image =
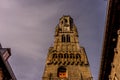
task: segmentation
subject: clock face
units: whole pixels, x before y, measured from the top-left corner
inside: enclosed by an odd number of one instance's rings
[[[66,78],[66,72],[59,72],[59,77],[62,78]]]

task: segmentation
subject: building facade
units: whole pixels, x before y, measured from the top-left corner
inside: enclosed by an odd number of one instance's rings
[[[60,18],[59,23],[56,27],[55,32],[54,44],[49,49],[47,58],[43,75],[42,80],[93,80],[92,77],[90,70],[90,67],[85,50],[83,47],[79,46],[78,34],[77,29],[74,23],[72,18],[71,17],[67,15],[68,16],[64,16]]]
[[[106,21],[106,27],[104,39],[103,46],[102,56],[101,61],[100,72],[99,76],[99,80],[120,80],[120,0],[108,0],[108,7]]]
[[[116,48],[114,48],[114,53],[113,62],[111,64],[111,71],[109,76],[109,80],[120,80],[120,30],[118,30],[118,35]]]
[[[17,80],[14,74],[8,61],[8,59],[11,55],[11,53],[10,48],[2,48],[1,43],[0,46],[0,80]]]

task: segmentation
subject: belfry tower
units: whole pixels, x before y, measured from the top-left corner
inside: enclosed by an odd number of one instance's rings
[[[45,69],[43,75],[42,80],[93,80],[92,77],[89,66],[89,64],[84,48],[79,46],[78,34],[77,29],[74,23],[72,18],[69,16],[64,16],[60,18],[59,23],[56,27],[55,31],[55,35],[54,42],[53,46],[49,48],[48,54],[45,66]]]

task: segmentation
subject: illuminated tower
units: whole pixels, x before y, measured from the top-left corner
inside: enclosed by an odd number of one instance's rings
[[[42,80],[92,80],[92,76],[90,70],[88,61],[84,48],[79,46],[78,34],[77,29],[74,23],[72,18],[69,16],[64,16],[60,18],[59,23],[56,27],[55,31],[55,35],[54,42],[53,46],[49,48],[48,54],[45,66],[45,70],[44,71]]]

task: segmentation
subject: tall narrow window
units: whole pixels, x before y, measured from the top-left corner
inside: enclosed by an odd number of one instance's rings
[[[67,42],[70,42],[70,35],[65,36],[67,37]]]
[[[57,54],[55,54],[57,53],[53,54],[53,58],[57,58]]]
[[[68,22],[67,19],[64,19],[64,22],[67,23]]]
[[[65,42],[65,35],[62,35],[62,42]]]
[[[63,58],[63,54],[59,53],[61,54],[58,54],[59,59],[60,58]]]
[[[80,57],[81,59],[80,54],[76,54],[76,59],[80,59]]]
[[[72,52],[70,55],[70,58],[75,58],[74,54]]]
[[[67,53],[65,53],[64,56],[64,58],[68,58],[69,57]]]
[[[49,80],[52,80],[52,73],[50,73],[49,76]]]

